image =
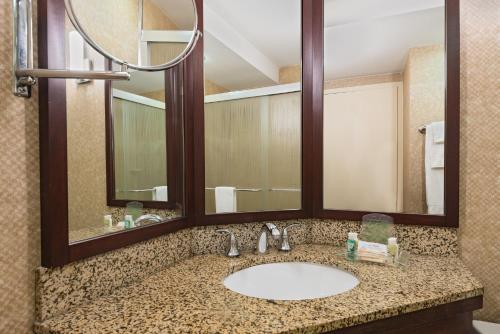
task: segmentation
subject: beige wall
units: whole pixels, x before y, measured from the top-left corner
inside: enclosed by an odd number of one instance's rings
[[[223,93],[230,91],[221,86],[220,86],[209,80],[205,80],[204,88],[205,92],[205,95],[209,95]]]
[[[436,45],[410,49],[406,63],[404,75],[404,105],[403,128],[404,141],[403,158],[403,200],[404,212],[413,213],[427,213],[425,190],[424,147],[425,137],[417,130],[421,126],[432,122],[444,120],[445,84],[444,86],[445,62],[444,46]]]
[[[398,82],[402,81],[402,75],[399,73],[390,73],[388,74],[381,74],[375,75],[354,77],[325,81],[324,88],[325,90],[332,89],[348,87],[360,86],[394,82]]]
[[[461,29],[462,34],[461,69],[461,151],[460,242],[462,257],[471,270],[486,286],[484,310],[475,315],[482,319],[500,322],[500,262],[498,254],[500,235],[500,194],[498,177],[500,173],[500,118],[498,114],[500,98],[496,80],[500,76],[499,55],[496,46],[498,0],[462,0]],[[0,36],[8,36],[0,41],[0,130],[0,154],[2,158],[0,166],[0,185],[2,189],[0,204],[2,214],[0,224],[3,229],[0,235],[0,274],[0,333],[29,333],[34,317],[34,269],[39,263],[39,193],[38,118],[36,97],[29,100],[14,97],[10,92],[11,70],[11,14],[10,1],[1,0],[0,5]]]
[[[301,66],[299,65],[291,65],[293,66],[288,66],[280,68],[279,71],[279,83],[281,84],[285,84],[299,82],[301,81]]]
[[[460,218],[459,239],[461,256],[465,263],[485,286],[484,308],[476,314],[477,318],[500,323],[500,91],[498,81],[500,77],[500,54],[498,46],[498,14],[500,6],[500,0],[461,0],[461,57],[460,160]]]

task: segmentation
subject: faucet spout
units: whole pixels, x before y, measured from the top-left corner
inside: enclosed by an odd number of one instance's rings
[[[281,239],[281,234],[279,230],[275,224],[271,223],[267,223],[262,226],[262,227],[259,233],[259,235],[257,245],[257,252],[261,254],[263,254],[267,252],[268,246],[268,233],[269,233],[275,242],[279,242]]]

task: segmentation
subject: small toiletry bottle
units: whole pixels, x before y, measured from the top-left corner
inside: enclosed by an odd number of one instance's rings
[[[125,218],[125,228],[131,228],[135,227],[135,223],[133,218],[132,215],[126,215]]]
[[[104,226],[109,227],[107,228],[112,228],[113,224],[112,215],[104,215]]]
[[[348,234],[347,247],[347,258],[350,260],[354,261],[356,258],[356,253],[358,241],[358,234],[354,232],[349,232]]]
[[[395,264],[396,260],[397,262],[397,257],[399,253],[399,246],[397,243],[397,238],[393,237],[389,237],[391,238],[388,238],[388,248],[389,260],[391,264]]]

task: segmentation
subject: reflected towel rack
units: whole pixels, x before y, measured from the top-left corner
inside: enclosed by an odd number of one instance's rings
[[[151,189],[143,189],[127,190],[116,190],[116,192],[123,192],[121,193],[126,192],[151,192],[156,190],[153,188]]]
[[[301,190],[302,189],[288,188],[272,188],[268,190],[270,191],[274,191],[293,192],[300,192]],[[263,190],[261,189],[251,189],[239,188],[234,189],[237,191],[248,192],[259,192]],[[206,190],[215,190],[215,188],[213,187],[207,187]]]
[[[263,190],[261,189],[251,189],[239,188],[234,189],[237,191],[248,192],[259,192]],[[215,188],[211,187],[208,187],[204,189],[208,190],[215,190]]]
[[[290,188],[271,188],[270,191],[275,191],[292,192],[300,192],[301,190],[302,189]]]

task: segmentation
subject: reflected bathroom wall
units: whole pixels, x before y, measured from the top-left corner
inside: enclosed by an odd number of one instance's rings
[[[302,105],[301,84],[301,0],[255,1],[232,1],[204,0],[204,36],[205,50],[204,58],[205,90],[205,207],[207,213],[256,212],[260,211],[301,209],[301,126]],[[256,22],[249,18],[259,16],[261,29],[253,29]]]
[[[444,126],[445,62],[444,37],[445,21],[443,0],[423,2],[401,2],[393,0],[384,0],[369,5],[362,1],[325,0],[324,36],[325,48],[324,145],[324,208],[328,209],[431,214],[444,214]]]

